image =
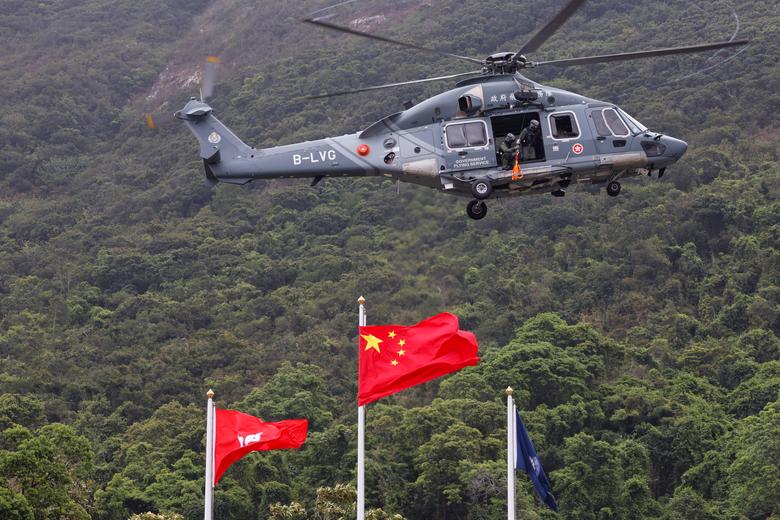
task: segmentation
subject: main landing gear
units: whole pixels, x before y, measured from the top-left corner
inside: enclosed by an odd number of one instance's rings
[[[487,206],[484,200],[489,198],[494,190],[491,181],[488,179],[477,179],[471,183],[471,191],[475,199],[469,202],[467,206],[467,213],[470,218],[477,220],[484,218],[487,213]]]
[[[481,200],[489,198],[493,190],[491,182],[488,180],[477,180],[472,183],[471,188],[472,193],[475,198]]]
[[[607,185],[606,190],[608,195],[614,197],[618,196],[621,190],[621,185],[619,182],[615,181],[610,181]]]
[[[487,213],[487,207],[486,203],[482,200],[473,200],[468,203],[466,210],[469,217],[475,220],[481,219],[485,217]]]

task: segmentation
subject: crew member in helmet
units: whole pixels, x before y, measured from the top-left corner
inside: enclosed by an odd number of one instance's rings
[[[529,126],[523,129],[518,139],[520,143],[520,159],[523,161],[537,160],[537,148],[541,140],[541,130],[539,121],[532,119]]]
[[[503,169],[511,169],[514,163],[519,143],[516,139],[515,135],[509,132],[505,137],[503,142],[499,145],[502,161],[502,165]]]

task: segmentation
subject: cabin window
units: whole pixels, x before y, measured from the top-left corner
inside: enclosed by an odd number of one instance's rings
[[[601,110],[594,110],[591,114],[596,129],[599,136],[610,136],[611,132],[605,121]]]
[[[447,125],[445,131],[447,146],[452,149],[455,148],[480,147],[486,146],[488,143],[487,128],[483,121],[473,121],[473,122],[453,124]]]
[[[612,132],[616,136],[628,136],[630,133],[626,125],[621,119],[615,110],[610,108],[603,111],[606,122]]]
[[[549,117],[551,131],[553,139],[570,139],[579,137],[580,134],[575,115],[571,112],[552,114]]]
[[[471,146],[484,146],[488,144],[486,126],[481,123],[468,123],[463,125],[465,134],[470,147]]]
[[[463,131],[463,125],[451,125],[446,128],[447,143],[449,148],[459,148],[468,146],[467,141],[465,135]]]

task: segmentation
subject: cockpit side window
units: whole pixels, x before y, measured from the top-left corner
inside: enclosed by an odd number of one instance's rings
[[[600,136],[610,136],[611,132],[605,121],[601,110],[593,110],[591,113],[592,118],[598,134]]]
[[[570,112],[565,112],[563,113],[551,114],[549,117],[551,131],[553,139],[570,139],[579,137],[580,133],[578,125],[574,113]]]
[[[472,121],[472,122],[452,124],[448,125],[445,130],[447,145],[450,149],[458,148],[477,147],[487,146],[488,142],[487,128],[484,122],[480,121]]]
[[[622,109],[618,108],[617,110],[624,120],[629,126],[632,132],[636,134],[647,131],[647,127],[631,116]]]
[[[628,128],[614,109],[609,108],[604,110],[604,117],[607,124],[615,136],[624,137],[630,135]]]

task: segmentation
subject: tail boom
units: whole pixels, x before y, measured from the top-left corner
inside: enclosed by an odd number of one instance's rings
[[[369,176],[394,173],[381,170],[367,158],[363,158],[355,152],[363,142],[356,134],[264,149],[256,149],[247,145],[213,115],[211,106],[192,98],[181,111],[175,113],[176,117],[183,120],[198,141],[208,180],[212,183],[221,182],[243,184],[256,179],[324,177],[337,176]]]

